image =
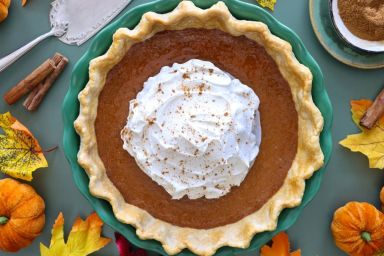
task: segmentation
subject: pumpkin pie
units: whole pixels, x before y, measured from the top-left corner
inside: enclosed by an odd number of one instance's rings
[[[188,1],[182,1],[174,11],[164,14],[146,12],[135,29],[121,28],[114,35],[112,45],[106,53],[90,62],[89,82],[79,95],[80,113],[75,123],[75,127],[81,139],[78,161],[90,178],[89,191],[95,196],[109,201],[118,220],[134,226],[140,239],[154,239],[160,241],[168,254],[175,254],[186,248],[199,255],[212,255],[222,246],[247,248],[254,234],[275,229],[281,210],[299,205],[303,196],[306,181],[323,165],[323,155],[320,148],[319,137],[324,121],[311,96],[312,75],[309,69],[298,62],[289,43],[273,35],[265,23],[235,19],[224,4],[220,2],[205,10],[198,8]]]

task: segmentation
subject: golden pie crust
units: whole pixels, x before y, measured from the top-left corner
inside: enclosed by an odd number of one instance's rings
[[[190,1],[182,1],[173,12],[165,14],[159,14],[151,12],[144,14],[139,24],[132,30],[125,28],[121,28],[114,34],[112,45],[104,55],[94,59],[90,62],[89,75],[89,81],[84,89],[79,93],[80,113],[74,125],[81,139],[78,157],[78,162],[85,170],[90,178],[89,188],[92,195],[109,201],[118,220],[134,226],[137,234],[141,239],[154,239],[160,241],[168,254],[175,254],[186,248],[199,255],[213,255],[219,247],[227,246],[245,248],[249,246],[251,240],[256,233],[273,230],[276,228],[279,214],[283,209],[298,206],[301,202],[305,187],[305,180],[311,177],[323,164],[324,157],[320,147],[319,138],[323,125],[323,119],[320,112],[313,102],[311,93],[312,85],[312,75],[308,68],[299,63],[293,53],[291,45],[287,42],[271,34],[266,24],[254,21],[238,20],[233,17],[224,3],[220,2],[205,10],[198,8]],[[188,28],[218,29],[234,36],[245,36],[263,46],[267,52],[276,63],[283,77],[289,83],[298,117],[298,146],[296,155],[282,186],[274,196],[257,211],[232,224],[208,229],[197,229],[176,226],[156,218],[144,210],[125,202],[121,194],[108,177],[103,163],[98,153],[95,129],[95,123],[98,107],[98,97],[105,84],[108,73],[114,66],[120,62],[132,45],[145,40],[151,37],[158,32],[166,30],[180,30]]]

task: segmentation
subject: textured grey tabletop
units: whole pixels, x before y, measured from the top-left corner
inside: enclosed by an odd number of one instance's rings
[[[302,39],[309,50],[321,67],[325,77],[325,83],[334,107],[334,124],[333,128],[334,150],[319,193],[303,212],[297,222],[289,231],[293,247],[302,249],[303,255],[335,256],[344,254],[334,246],[329,227],[332,215],[335,209],[352,200],[368,201],[378,205],[379,201],[378,197],[379,191],[384,182],[384,171],[368,168],[368,163],[364,156],[350,152],[338,145],[338,141],[350,133],[357,133],[357,129],[350,119],[350,99],[373,98],[384,84],[384,70],[360,70],[346,66],[333,59],[318,42],[312,30],[309,18],[307,0],[279,0],[273,15],[283,23],[294,30]],[[89,42],[79,47],[66,45],[53,38],[42,43],[4,72],[0,73],[0,94],[1,96],[34,68],[57,51],[61,52],[70,59],[70,64],[49,93],[37,112],[29,113],[22,106],[21,102],[10,107],[0,98],[0,112],[10,111],[33,132],[39,140],[42,147],[47,148],[61,144],[62,136],[61,104],[69,85],[71,71],[75,63],[88,47]],[[67,232],[76,216],[86,217],[93,210],[73,184],[70,168],[60,147],[57,151],[47,154],[49,168],[35,172],[32,186],[45,198],[47,210],[46,225],[42,235],[36,239],[31,246],[14,254],[0,252],[1,256],[15,255],[20,256],[39,255],[39,243],[49,244],[51,227],[59,212],[64,212]],[[27,6],[22,8],[18,0],[14,0],[11,5],[9,18],[0,24],[0,56],[4,56],[35,37],[49,30],[48,15],[50,1],[30,0]],[[93,255],[118,255],[115,245],[112,243]],[[105,226],[103,234],[108,237],[113,237],[113,231]],[[149,1],[135,0],[127,8]]]

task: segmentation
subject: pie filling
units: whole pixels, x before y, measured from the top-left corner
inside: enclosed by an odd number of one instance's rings
[[[171,67],[163,67],[157,75],[148,79],[144,84],[143,90],[137,95],[136,99],[130,101],[128,121],[121,134],[124,143],[124,147],[135,159],[137,163],[145,173],[161,186],[175,199],[179,199],[186,195],[190,200],[204,197],[208,199],[218,198],[228,193],[232,186],[239,186],[246,176],[258,153],[261,137],[260,119],[258,110],[259,100],[255,93],[247,86],[207,61],[193,59],[181,64],[174,63]]]
[[[289,85],[280,73],[276,64],[263,47],[243,36],[236,37],[218,30],[194,29],[160,32],[143,42],[133,45],[119,64],[109,72],[105,86],[100,95],[95,128],[99,154],[106,169],[108,177],[120,192],[126,202],[147,211],[154,217],[178,226],[205,229],[221,226],[236,222],[260,209],[281,187],[296,155],[298,142],[298,118]],[[184,64],[187,70],[203,65],[211,66],[203,72],[180,72]],[[207,157],[208,149],[213,149],[213,156]],[[213,119],[208,119],[209,114],[218,124],[209,124]],[[263,132],[262,141],[260,145],[261,127]],[[204,163],[211,164],[210,168],[205,168]],[[220,86],[221,81],[226,84],[225,88]]]

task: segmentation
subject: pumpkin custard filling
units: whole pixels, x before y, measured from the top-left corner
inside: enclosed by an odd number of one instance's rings
[[[105,86],[99,97],[99,109],[96,121],[96,130],[97,144],[104,146],[99,148],[99,153],[107,171],[107,175],[122,194],[126,202],[146,210],[155,217],[178,226],[196,228],[211,228],[235,222],[259,209],[281,186],[297,152],[297,115],[289,86],[280,73],[274,61],[259,44],[244,37],[235,37],[218,30],[192,29],[159,32],[150,39],[135,45],[128,51],[123,60],[109,72]],[[192,59],[207,60],[229,73],[251,88],[260,99],[260,114],[262,133],[260,152],[241,185],[232,188],[231,192],[219,198],[211,199],[201,198],[192,200],[185,197],[179,200],[173,200],[171,195],[149,177],[136,163],[135,159],[123,149],[123,142],[120,137],[120,132],[126,124],[130,110],[129,101],[134,100],[148,78],[157,74],[162,67],[171,66],[175,63],[183,63]],[[162,90],[167,90],[168,82],[162,86]],[[233,51],[232,45],[236,45],[237,51]],[[223,214],[217,215],[218,210]],[[280,157],[276,158],[277,153]]]
[[[141,21],[134,29],[122,28],[115,32],[111,46],[106,53],[90,62],[89,82],[79,95],[80,112],[74,126],[81,139],[78,161],[90,178],[89,188],[92,195],[106,200],[111,204],[115,217],[121,222],[134,226],[139,238],[159,240],[167,254],[176,254],[187,248],[197,255],[212,255],[223,246],[247,248],[255,234],[276,229],[282,209],[296,207],[301,203],[307,179],[322,166],[324,157],[320,147],[319,138],[324,119],[311,98],[312,75],[309,69],[298,62],[289,43],[273,35],[264,23],[235,19],[221,1],[205,11],[189,1],[182,1],[171,13],[159,14],[151,12],[144,14]]]

